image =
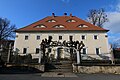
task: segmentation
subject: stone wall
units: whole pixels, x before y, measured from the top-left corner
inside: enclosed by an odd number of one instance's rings
[[[107,73],[120,74],[120,66],[77,66],[73,65],[73,72],[80,73]]]
[[[16,66],[20,66],[18,67],[22,66],[20,67],[26,66],[35,68],[42,72],[46,71],[45,70],[45,65],[37,64],[7,64],[6,67]]]

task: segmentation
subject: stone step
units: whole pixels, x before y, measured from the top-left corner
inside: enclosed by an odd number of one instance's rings
[[[52,70],[47,70],[50,72],[72,72],[72,69],[50,69]]]

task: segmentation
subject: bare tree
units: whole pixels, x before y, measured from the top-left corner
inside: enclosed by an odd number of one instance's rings
[[[89,22],[96,26],[103,27],[103,24],[108,21],[108,19],[104,9],[102,8],[100,9],[96,10],[98,9],[91,9],[88,14],[88,20],[87,18],[88,22]]]
[[[112,48],[115,49],[119,48],[120,46],[120,41],[119,40],[117,41],[112,43]]]
[[[3,40],[4,40],[15,37],[14,34],[14,32],[12,32],[16,29],[15,25],[11,25],[9,20],[6,18],[0,18],[0,41]]]

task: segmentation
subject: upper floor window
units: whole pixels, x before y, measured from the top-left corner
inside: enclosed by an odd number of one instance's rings
[[[28,40],[28,35],[25,35],[25,40]]]
[[[57,22],[55,20],[51,19],[51,20],[46,21],[48,22]]]
[[[84,24],[81,24],[77,27],[82,28],[87,28],[88,26]]]
[[[99,55],[100,53],[100,49],[98,48],[96,48],[96,54]]]
[[[62,40],[62,36],[59,36],[59,40]]]
[[[85,35],[80,36],[82,37],[82,40],[85,40]]]
[[[52,36],[48,36],[48,39],[52,39],[53,37]]]
[[[23,48],[23,54],[26,54],[27,52],[27,48]]]
[[[40,36],[38,34],[36,38],[38,40],[40,40]]]
[[[67,20],[67,22],[76,22],[76,21],[72,19],[68,19],[70,20]]]
[[[98,35],[94,35],[94,38],[95,40],[98,39]]]
[[[69,39],[72,40],[73,40],[73,36],[69,36]]]
[[[64,26],[62,25],[55,25],[54,28],[64,28]]]

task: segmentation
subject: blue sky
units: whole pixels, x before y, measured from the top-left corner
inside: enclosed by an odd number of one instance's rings
[[[107,14],[108,14],[109,22],[104,25],[104,28],[108,29],[111,31],[108,33],[109,37],[109,42],[112,42],[120,40],[120,26],[119,28],[120,22],[120,0],[0,0],[0,17],[7,18],[11,21],[11,23],[16,25],[18,29],[41,19],[47,16],[51,16],[51,13],[55,12],[55,15],[62,16],[65,12],[69,15],[71,13],[76,16],[85,20],[86,20],[88,11],[91,9],[96,9],[103,8],[105,9]]]

